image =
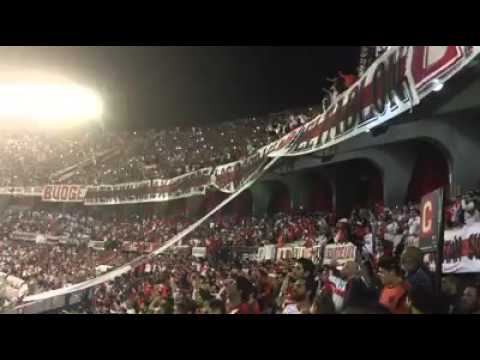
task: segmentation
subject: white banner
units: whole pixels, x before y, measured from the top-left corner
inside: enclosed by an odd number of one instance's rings
[[[26,232],[15,231],[11,233],[10,238],[12,240],[23,241],[36,242],[38,234],[34,233]]]
[[[474,223],[457,229],[446,230],[444,234],[444,252],[443,273],[476,273],[480,272],[480,223]]]
[[[262,262],[265,260],[265,247],[259,247],[257,251],[257,255],[256,257],[257,261]]]
[[[205,258],[207,254],[207,250],[206,247],[193,247],[192,250],[192,256],[198,258]]]
[[[100,250],[101,251],[105,249],[105,242],[103,241],[89,241],[88,243],[88,247],[96,250]]]
[[[35,187],[0,187],[0,195],[26,196],[32,197],[41,196],[42,194],[43,187],[41,186],[37,186]]]
[[[276,246],[274,245],[266,245],[265,247],[264,245],[265,251],[265,259],[266,261],[271,260],[275,260],[276,256]]]
[[[350,261],[355,261],[357,249],[355,245],[349,243],[347,244],[332,244],[326,245],[324,252],[323,265],[329,265],[334,258],[340,266]]]

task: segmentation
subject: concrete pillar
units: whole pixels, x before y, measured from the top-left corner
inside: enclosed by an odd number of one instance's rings
[[[203,207],[204,206],[205,196],[192,196],[194,197],[187,198],[185,203],[186,211],[187,216],[194,217],[205,215]]]

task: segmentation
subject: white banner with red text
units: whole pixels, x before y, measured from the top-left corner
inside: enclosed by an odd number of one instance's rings
[[[437,90],[438,86],[442,84],[471,62],[480,52],[480,46],[393,46],[375,61],[355,84],[338,96],[325,112],[319,115],[305,125],[305,132],[294,147],[285,156],[297,156],[310,153],[324,149],[361,134],[394,118],[418,105],[423,98]],[[279,156],[274,152],[268,156]]]
[[[444,241],[443,256],[444,256],[442,273],[476,273],[480,272],[480,223],[477,222],[457,228],[444,230]],[[435,261],[433,254],[427,254],[425,260],[431,267],[433,270]]]
[[[47,185],[43,187],[42,194],[42,201],[47,202],[84,202],[87,190],[87,186],[75,185]]]
[[[324,254],[323,259],[323,265],[329,265],[334,259],[339,265],[343,265],[348,262],[356,260],[357,252],[357,248],[354,244],[349,243],[345,244],[330,244],[325,246]]]

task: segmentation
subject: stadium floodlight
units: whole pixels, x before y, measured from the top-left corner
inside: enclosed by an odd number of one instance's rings
[[[59,126],[101,119],[103,111],[103,104],[98,94],[91,90],[83,86],[72,83],[52,83],[0,82],[0,120],[11,122],[34,122],[38,124],[47,126],[52,125]]]

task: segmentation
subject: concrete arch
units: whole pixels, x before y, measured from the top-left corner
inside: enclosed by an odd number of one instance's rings
[[[323,172],[327,173],[334,183],[334,209],[338,216],[344,217],[349,215],[353,208],[370,207],[378,203],[382,203],[384,198],[383,187],[384,172],[382,167],[375,161],[364,155],[329,164],[322,168]]]
[[[261,216],[278,211],[289,211],[292,206],[292,202],[289,189],[287,185],[281,181],[277,180],[266,180],[253,184],[250,189],[253,199],[253,214],[257,216]]]
[[[322,171],[318,171],[316,172],[310,172],[306,174],[313,185],[310,191],[309,197],[305,209],[308,211],[314,211],[331,212],[334,208],[334,204],[335,182],[324,174]]]
[[[336,146],[336,155],[328,161],[324,161],[314,154],[301,157],[295,160],[292,171],[301,171],[309,168],[322,167],[328,164],[334,163],[353,158],[365,157],[376,162],[382,167],[384,175],[384,187],[385,203],[391,206],[403,203],[406,198],[406,193],[411,173],[415,164],[416,152],[414,144],[419,141],[432,141],[441,149],[449,162],[450,184],[455,193],[468,190],[477,187],[480,182],[480,167],[472,166],[476,154],[480,154],[480,122],[475,114],[458,113],[453,115],[431,118],[424,117],[420,120],[411,115],[407,119],[399,120],[389,126],[385,132],[376,136],[372,132],[363,134],[341,143]]]
[[[416,154],[415,165],[408,186],[407,201],[417,203],[420,201],[422,196],[440,187],[445,189],[448,196],[451,192],[452,169],[453,163],[451,155],[447,148],[433,139],[427,138],[420,138],[412,142],[416,148]]]

